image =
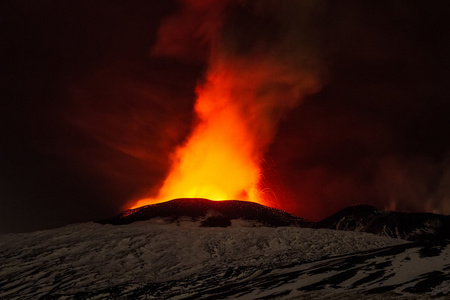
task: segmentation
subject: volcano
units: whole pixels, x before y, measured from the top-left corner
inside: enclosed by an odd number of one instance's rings
[[[175,223],[179,225],[188,222],[190,224],[195,223],[203,227],[226,227],[235,224],[250,226],[268,226],[272,227],[287,226],[309,227],[314,223],[292,214],[256,203],[252,202],[235,200],[215,201],[199,198],[181,198],[161,203],[145,206],[138,208],[125,211],[111,218],[99,221],[102,224],[109,224],[120,225],[129,224],[138,221],[152,221],[160,224],[165,223]]]

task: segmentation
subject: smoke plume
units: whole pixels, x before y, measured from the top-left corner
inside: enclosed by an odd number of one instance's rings
[[[253,1],[223,1],[219,6],[216,2],[202,1],[183,1],[183,11],[165,21],[160,29],[157,42],[152,51],[153,55],[177,57],[184,60],[188,54],[192,60],[197,52],[206,51],[208,65],[204,81],[198,84],[195,110],[197,121],[188,139],[174,153],[171,169],[156,199],[145,199],[138,202],[135,206],[182,197],[202,197],[220,200],[227,199],[243,199],[274,205],[280,205],[267,197],[261,184],[263,173],[261,162],[276,133],[278,124],[288,111],[297,106],[305,95],[316,92],[322,84],[323,71],[320,65],[320,56],[315,50],[313,37],[305,29],[311,15],[320,14],[320,6],[308,1],[300,2]],[[193,45],[193,41],[197,41],[199,45]]]

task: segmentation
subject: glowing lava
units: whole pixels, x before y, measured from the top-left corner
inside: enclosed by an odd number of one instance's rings
[[[137,201],[132,208],[166,201],[177,198],[205,198],[213,200],[240,200],[256,202],[268,206],[279,207],[270,189],[260,187],[262,176],[261,162],[265,151],[275,135],[277,124],[285,112],[298,104],[304,93],[309,92],[316,82],[314,76],[297,72],[290,72],[289,66],[265,57],[249,61],[246,57],[240,58],[235,57],[231,60],[222,59],[212,59],[205,83],[197,87],[197,98],[195,109],[198,121],[187,141],[174,152],[170,171],[156,198],[148,198]]]
[[[291,34],[300,34],[296,31],[277,31],[276,43],[265,35],[261,35],[267,28],[268,20],[272,19],[283,28],[292,27],[291,19],[280,18],[274,10],[282,9],[283,15],[291,10],[283,10],[283,6],[260,5],[260,0],[250,3],[238,1],[197,1],[187,0],[183,2],[184,10],[163,22],[159,35],[159,39],[153,50],[153,54],[178,55],[184,49],[190,50],[191,41],[186,42],[185,37],[196,36],[209,47],[208,69],[204,83],[197,85],[197,100],[195,106],[196,122],[191,133],[183,145],[177,148],[173,154],[170,171],[156,197],[138,200],[132,208],[166,201],[177,198],[205,198],[213,200],[247,200],[274,207],[278,206],[271,190],[262,186],[261,182],[263,178],[261,164],[263,156],[274,137],[279,122],[287,112],[299,104],[304,95],[316,92],[320,87],[317,64],[308,51],[302,51],[304,44],[291,44]],[[240,22],[243,13],[248,14],[255,22],[245,22],[244,26],[250,26],[243,34]],[[292,20],[299,20],[295,12]],[[303,28],[298,23],[293,28]]]
[[[252,201],[264,204],[258,186],[262,174],[259,165],[261,154],[256,147],[255,136],[248,124],[248,120],[252,118],[251,111],[247,111],[248,115],[243,114],[242,102],[236,101],[236,97],[248,97],[242,85],[250,82],[237,83],[243,79],[226,70],[221,69],[209,73],[206,84],[197,88],[198,97],[195,108],[199,122],[184,145],[178,148],[174,154],[171,170],[156,198],[143,199],[134,204],[133,208],[165,201],[176,198],[205,198],[213,200],[222,200],[235,199]],[[239,96],[235,93],[239,90]]]

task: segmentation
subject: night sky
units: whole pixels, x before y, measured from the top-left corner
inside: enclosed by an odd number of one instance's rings
[[[208,44],[195,32],[201,22],[194,17],[183,19],[170,35],[176,46],[161,55],[158,51],[161,41],[158,31],[163,21],[181,9],[178,2],[165,0],[95,1],[3,0],[0,5],[0,70],[1,74],[0,141],[0,233],[29,231],[106,218],[128,208],[130,199],[157,192],[168,172],[170,156],[176,146],[185,140],[195,122],[193,112],[196,84],[203,79],[208,66]],[[281,39],[292,43],[292,50],[307,56],[305,67],[320,78],[320,88],[306,96],[297,106],[284,113],[276,128],[277,133],[264,153],[264,184],[274,192],[282,209],[312,220],[319,220],[346,206],[365,203],[385,209],[450,213],[450,12],[447,1],[318,1],[260,0],[262,6],[278,5],[269,16],[258,12],[254,1],[223,1],[221,38],[229,55],[251,56],[257,46],[264,50]],[[285,27],[295,23],[295,29]]]

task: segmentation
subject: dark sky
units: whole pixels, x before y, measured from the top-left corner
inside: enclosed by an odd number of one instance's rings
[[[182,30],[186,52],[170,57],[150,56],[161,22],[180,8],[174,1],[160,0],[59,1],[3,0],[0,5],[0,70],[1,74],[0,143],[0,232],[21,232],[47,228],[108,217],[126,208],[129,199],[146,192],[157,190],[168,170],[170,152],[185,138],[192,126],[196,84],[203,76],[207,67],[207,50],[200,40]],[[266,153],[265,184],[275,192],[283,209],[313,220],[320,219],[348,205],[365,203],[388,209],[450,213],[450,24],[450,12],[445,1],[304,1],[320,8],[297,14],[306,20],[292,38],[293,44],[302,44],[321,62],[322,84],[320,91],[305,98],[302,103],[285,115],[278,126],[278,133]],[[246,51],[259,41],[269,43],[281,34],[273,29],[278,20],[258,17],[252,5],[229,6],[223,35],[237,35],[232,51]],[[296,1],[264,1],[264,3],[283,3],[287,8]]]

